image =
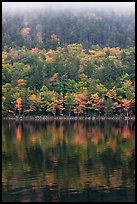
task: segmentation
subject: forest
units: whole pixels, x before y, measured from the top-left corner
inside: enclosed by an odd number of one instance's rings
[[[2,19],[2,113],[4,116],[9,115],[27,115],[76,116],[133,116],[135,113],[135,57],[134,36],[135,32],[134,27],[135,21],[133,13],[121,14],[100,12],[87,9],[84,14],[79,11],[75,12],[68,11],[66,12],[56,12],[51,14],[43,10],[39,13],[35,12],[31,13],[9,13],[4,12]]]
[[[51,8],[47,9],[43,7],[41,11],[31,9],[31,12],[29,11],[12,12],[8,10],[3,10],[2,17],[2,43],[3,47],[20,47],[25,46],[29,49],[36,47],[42,49],[56,49],[59,45],[64,47],[64,44],[72,44],[74,43],[83,45],[84,49],[91,49],[91,46],[98,44],[104,47],[104,46],[119,47],[124,48],[128,46],[134,46],[135,38],[135,13],[130,11],[122,13],[122,11],[118,12],[119,11],[104,10],[94,9],[90,7],[81,9],[66,9],[55,10]],[[58,35],[56,41],[54,41],[52,34]]]
[[[29,50],[24,47],[16,49],[12,48],[7,51],[3,51],[2,56],[2,106],[3,114],[10,114],[14,113],[19,114],[66,115],[77,115],[75,116],[84,115],[114,115],[112,114],[121,115],[131,115],[135,113],[135,58],[134,47],[130,47],[125,49],[121,49],[118,47],[108,47],[100,48],[99,46],[95,46],[91,49],[87,50],[83,49],[82,44],[70,44],[64,47],[58,47],[57,50],[49,50],[34,48]]]

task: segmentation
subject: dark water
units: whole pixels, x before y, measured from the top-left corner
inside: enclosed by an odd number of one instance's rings
[[[72,202],[114,202],[112,201],[128,202],[135,201],[135,169],[134,165],[135,137],[135,121],[125,121],[120,122],[112,121],[100,121],[62,122],[21,122],[3,121],[2,127],[2,198],[3,202],[9,201],[10,202],[43,202]]]

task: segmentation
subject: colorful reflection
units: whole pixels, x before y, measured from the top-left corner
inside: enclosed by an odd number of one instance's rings
[[[40,202],[45,201],[49,202],[82,201],[102,201],[102,197],[105,202],[120,199],[117,201],[134,201],[135,178],[134,161],[135,139],[135,125],[134,121],[105,121],[85,121],[75,122],[71,121],[42,122],[29,122],[3,121],[2,130],[2,173],[3,201],[8,201],[31,202],[36,201]]]

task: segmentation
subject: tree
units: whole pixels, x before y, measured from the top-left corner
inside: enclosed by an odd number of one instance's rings
[[[134,98],[135,96],[134,92],[134,88],[131,81],[129,80],[125,80],[127,81],[123,82],[122,86],[121,90],[122,88],[122,92],[124,92],[124,94],[128,100],[130,100]]]
[[[113,108],[112,106],[114,113],[120,113],[121,116],[122,104],[121,103],[115,102],[114,101]]]
[[[7,83],[3,85],[2,88],[2,105],[3,109],[2,109],[4,113],[4,114],[8,114],[10,110],[13,114],[14,112],[14,100],[13,96],[14,92],[13,86],[9,83]]]
[[[75,94],[73,93],[66,93],[66,96],[64,98],[64,104],[66,112],[68,112],[69,117],[71,113],[71,112],[73,109],[74,104]]]
[[[91,108],[93,111],[97,111],[99,114],[100,117],[101,110],[103,103],[103,98],[99,98],[98,93],[94,93],[96,94],[92,94],[90,98],[91,102],[91,106],[92,104]]]
[[[53,101],[50,105],[50,107],[52,111],[52,112],[55,116],[57,114],[58,115],[62,115],[62,111],[66,108],[64,108],[64,103],[63,96],[61,93],[60,95],[56,94],[55,95],[53,98]]]
[[[81,93],[77,93],[79,94],[76,94],[74,104],[74,113],[78,114],[79,117],[79,114],[84,113],[85,113],[86,105],[86,95]]]
[[[21,98],[17,98],[15,102],[15,112],[19,113],[19,115],[22,111],[22,99]]]
[[[40,107],[43,113],[49,113],[47,114],[51,113],[51,107],[50,109],[51,104],[53,101],[54,95],[55,97],[55,92],[53,91],[47,90],[49,89],[45,86],[43,86],[40,90],[39,95],[40,103]]]
[[[135,99],[131,99],[130,102],[131,113],[135,114]]]
[[[106,87],[102,84],[100,83],[101,84],[97,84],[96,89],[97,93],[98,91],[98,95],[100,98],[104,98],[104,97],[107,93],[108,91]]]
[[[122,104],[123,108],[126,112],[128,118],[130,105],[130,100],[124,99],[122,99]]]
[[[22,28],[20,32],[21,32],[22,37],[27,38],[29,36],[30,32],[31,29],[29,27],[26,27]]]
[[[117,96],[115,87],[112,88],[112,89],[107,92],[106,96],[110,98],[111,99],[116,99],[116,94]]]
[[[107,98],[107,100],[104,100],[103,103],[104,108],[105,112],[105,117],[108,117],[108,114],[112,114],[113,100],[111,98]]]
[[[30,111],[36,112],[39,111],[39,107],[40,101],[38,97],[39,96],[33,93],[29,98],[28,101],[29,99]]]

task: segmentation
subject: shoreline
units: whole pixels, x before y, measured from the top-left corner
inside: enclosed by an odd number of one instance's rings
[[[52,116],[18,116],[10,117],[12,116],[3,117],[2,115],[2,120],[14,120],[29,121],[27,120],[32,121],[32,120],[37,121],[49,121],[60,120],[58,121],[65,120],[72,120],[76,121],[81,120],[135,120],[135,116],[133,117],[134,116],[126,117],[127,116],[123,117],[93,117],[95,116],[91,117],[92,116],[86,117],[79,117],[71,116],[73,117],[65,116],[54,116],[56,117]]]

